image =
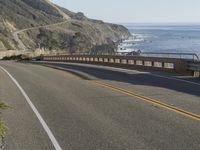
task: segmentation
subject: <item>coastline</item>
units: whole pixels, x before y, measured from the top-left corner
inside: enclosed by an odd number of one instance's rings
[[[122,24],[124,25],[128,28],[130,33],[135,37],[134,45],[130,48],[135,49],[139,49],[143,51],[144,52],[166,52],[170,53],[174,52],[179,53],[195,53],[200,56],[200,49],[199,51],[200,43],[200,25],[196,25],[190,24],[191,25],[183,24],[141,24],[137,23],[132,24],[131,23],[127,24]]]

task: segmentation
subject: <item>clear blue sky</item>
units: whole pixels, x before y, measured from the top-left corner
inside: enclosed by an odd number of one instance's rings
[[[88,17],[92,18],[99,19],[109,22],[127,23],[144,22],[176,22],[174,23],[180,22],[189,23],[200,22],[200,0],[53,0],[53,2],[72,11],[77,12],[81,11]]]

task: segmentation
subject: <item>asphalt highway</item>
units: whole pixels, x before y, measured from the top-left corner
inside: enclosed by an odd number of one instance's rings
[[[12,150],[49,150],[60,149],[55,147],[55,140],[62,150],[200,150],[200,84],[197,82],[193,82],[176,79],[164,74],[143,72],[131,70],[118,69],[109,67],[67,63],[49,63],[45,62],[35,63],[3,62],[2,60],[0,71],[0,99],[11,106],[9,110],[4,110],[1,114],[9,129],[5,140],[6,142],[5,149]],[[27,99],[29,99],[37,110],[44,122],[39,119]],[[18,85],[9,77],[8,73],[17,81]],[[18,86],[22,88],[24,93],[20,90]],[[45,122],[47,127],[43,127]],[[55,138],[53,141],[52,136]]]

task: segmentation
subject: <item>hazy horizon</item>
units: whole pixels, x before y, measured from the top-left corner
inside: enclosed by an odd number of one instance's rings
[[[83,12],[86,16],[90,18],[99,19],[107,22],[120,23],[169,23],[196,24],[200,24],[200,10],[199,8],[200,4],[200,0],[167,0],[169,1],[163,0],[156,0],[152,1],[146,0],[126,0],[122,1],[110,0],[103,0],[99,1],[91,0],[83,0],[85,1],[77,0],[72,1],[68,0],[53,0],[54,3],[66,8],[71,11],[78,12]]]
[[[156,25],[159,26],[173,26],[173,25],[177,26],[181,25],[180,26],[188,25],[189,26],[197,26],[195,25],[199,26],[200,24],[200,22],[113,22],[116,23],[126,25],[142,25],[140,26],[145,25],[149,26],[147,25],[152,26]]]

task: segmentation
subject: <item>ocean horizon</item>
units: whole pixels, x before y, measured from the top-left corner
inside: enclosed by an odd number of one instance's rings
[[[200,23],[124,23],[123,25],[129,29],[134,38],[134,43],[130,46],[128,47],[134,50],[140,50],[143,52],[162,52],[175,53],[173,52],[182,53],[195,53],[200,56]]]

